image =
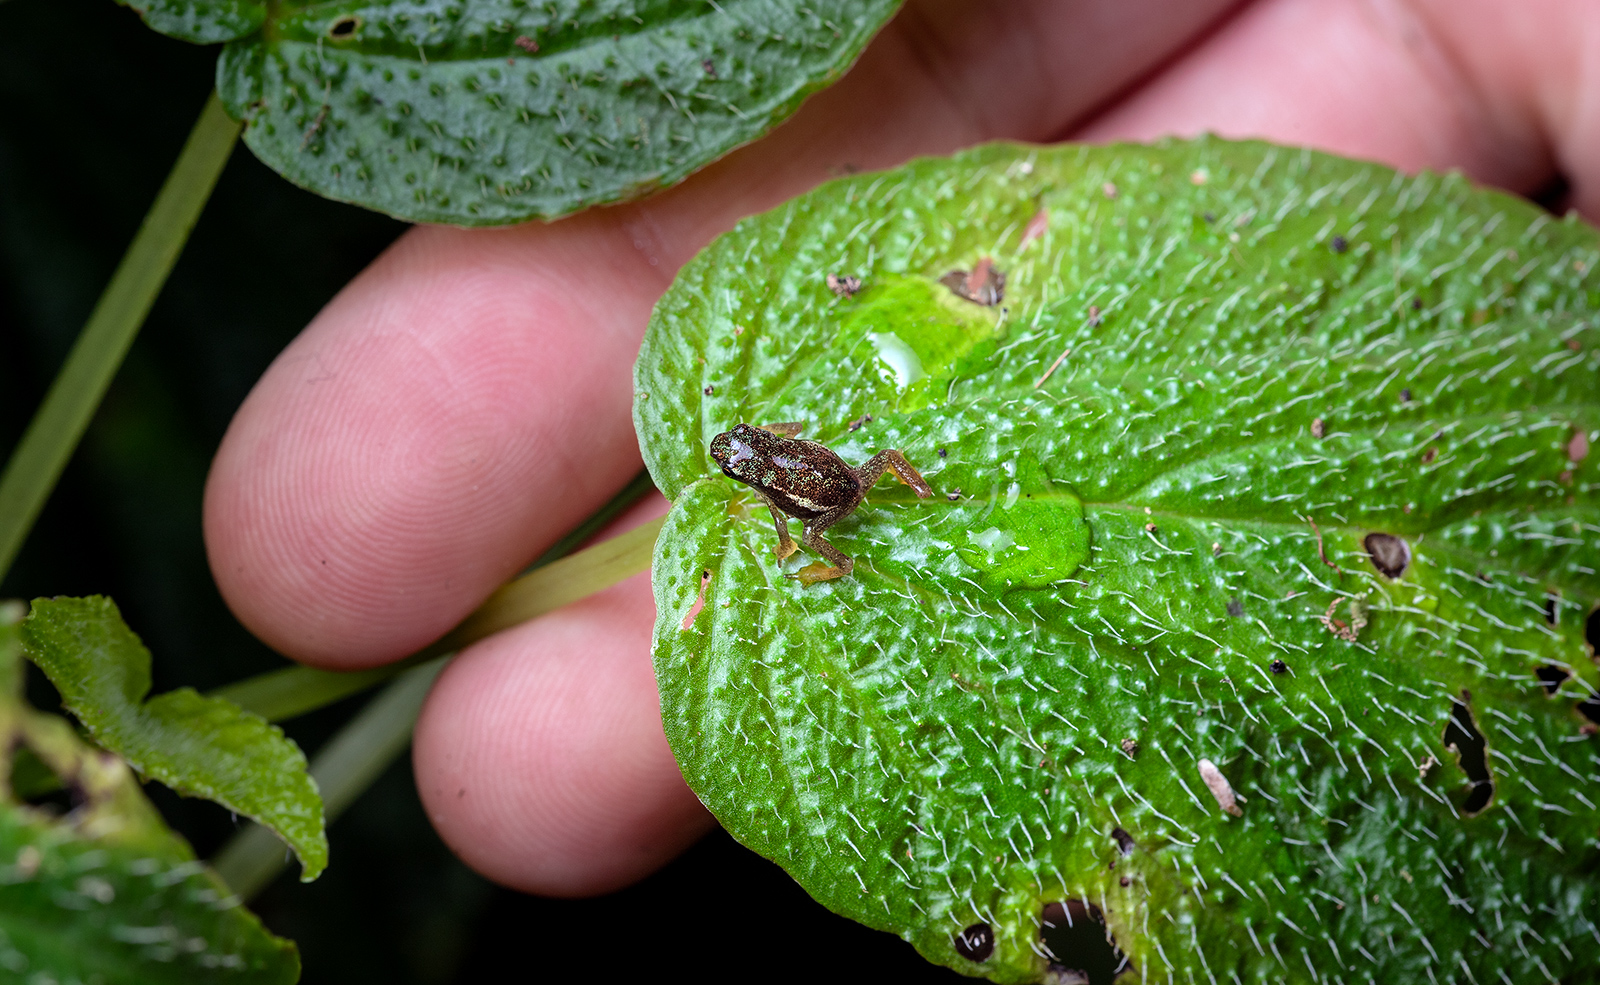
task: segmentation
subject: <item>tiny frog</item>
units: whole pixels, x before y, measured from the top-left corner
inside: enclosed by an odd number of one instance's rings
[[[710,452],[725,474],[752,487],[765,500],[774,520],[779,541],[774,553],[782,560],[798,550],[789,533],[787,516],[803,521],[801,543],[824,557],[832,564],[812,563],[795,575],[804,585],[850,575],[854,561],[823,538],[821,533],[857,508],[870,488],[888,470],[923,499],[933,495],[925,480],[898,450],[882,450],[859,468],[853,468],[821,443],[794,437],[804,428],[801,423],[778,423],[758,427],[742,423],[712,439]]]

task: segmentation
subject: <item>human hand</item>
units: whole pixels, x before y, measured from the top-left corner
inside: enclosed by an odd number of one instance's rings
[[[774,133],[649,200],[501,231],[414,228],[341,293],[274,363],[239,411],[216,459],[206,494],[205,525],[213,572],[236,615],[266,642],[304,663],[351,670],[396,660],[441,636],[491,591],[607,499],[641,467],[630,419],[632,363],[652,306],[682,262],[735,221],[845,171],[874,169],[988,140],[1139,139],[1207,131],[1318,147],[1411,170],[1460,168],[1478,181],[1532,194],[1565,174],[1576,207],[1600,216],[1600,107],[1583,97],[1600,89],[1583,71],[1600,63],[1600,13],[1580,0],[1502,4],[1486,0],[1265,0],[1238,8],[1221,0],[1010,0],[1000,4],[913,0],[846,76]],[[604,892],[642,876],[684,847],[713,823],[683,784],[662,736],[648,649],[654,609],[642,575],[592,598],[467,648],[439,679],[417,725],[413,762],[424,803],[443,838],[475,869],[516,889],[560,895]],[[658,497],[622,522],[637,523],[666,507]]]

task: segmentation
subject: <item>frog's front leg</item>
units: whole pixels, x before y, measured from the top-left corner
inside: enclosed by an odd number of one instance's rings
[[[892,470],[897,478],[912,489],[919,498],[927,498],[932,495],[932,491],[918,471],[910,464],[899,450],[889,449],[880,452],[854,471],[864,490],[870,489],[886,471]]]
[[[790,557],[798,548],[790,534],[787,522],[787,518],[767,497],[763,497],[773,518],[779,542],[774,551],[780,561]]]

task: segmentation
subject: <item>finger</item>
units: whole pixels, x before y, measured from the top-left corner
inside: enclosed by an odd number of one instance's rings
[[[872,167],[994,136],[1036,137],[1060,127],[1171,50],[1224,4],[1175,1],[1143,4],[1149,27],[1139,28],[1117,0],[1067,6],[1052,0],[1020,0],[993,8],[938,0],[909,7],[846,78],[777,132],[664,195],[635,205],[592,211],[562,222],[492,232],[423,227],[408,234],[335,299],[269,369],[229,426],[208,483],[204,519],[209,556],[221,592],[240,619],[269,645],[306,662],[347,669],[385,662],[426,645],[470,611],[488,592],[606,498],[640,466],[630,421],[629,370],[651,307],[679,263],[738,218],[849,167]],[[1108,50],[1128,59],[1111,65]]]
[[[654,613],[648,575],[643,573],[604,592],[467,649],[444,671],[430,694],[417,725],[413,749],[414,770],[423,803],[437,830],[459,857],[486,877],[519,890],[557,896],[590,895],[624,886],[658,867],[704,833],[714,822],[682,780],[663,734],[649,652]],[[666,504],[656,496],[650,512],[664,512]]]
[[[1417,3],[1328,3],[1317,0],[1269,0],[1250,7],[1128,99],[1074,135],[1085,140],[1146,139],[1211,131],[1227,137],[1257,137],[1382,161],[1405,170],[1459,168],[1483,182],[1530,194],[1548,184],[1561,165],[1585,209],[1594,207],[1600,158],[1600,110],[1580,95],[1595,90],[1600,62],[1600,25],[1594,5],[1556,0],[1510,5],[1481,0]]]

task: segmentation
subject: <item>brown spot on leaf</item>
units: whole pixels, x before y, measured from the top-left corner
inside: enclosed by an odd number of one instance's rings
[[[1311,423],[1310,428],[1313,438],[1322,439],[1325,433],[1325,422],[1320,418],[1314,418]]]
[[[1586,433],[1581,430],[1576,430],[1567,446],[1568,457],[1573,463],[1581,462],[1587,455],[1589,451],[1589,441]]]
[[[515,38],[513,43],[517,47],[531,54],[538,52],[539,47],[536,41],[531,37],[524,35],[520,35]]]
[[[1423,454],[1420,459],[1422,464],[1431,464],[1437,457],[1439,449],[1435,446],[1430,446]]]
[[[1376,569],[1387,578],[1396,579],[1402,576],[1409,565],[1411,558],[1411,553],[1408,543],[1402,538],[1388,533],[1370,533],[1364,539],[1363,544]]]

